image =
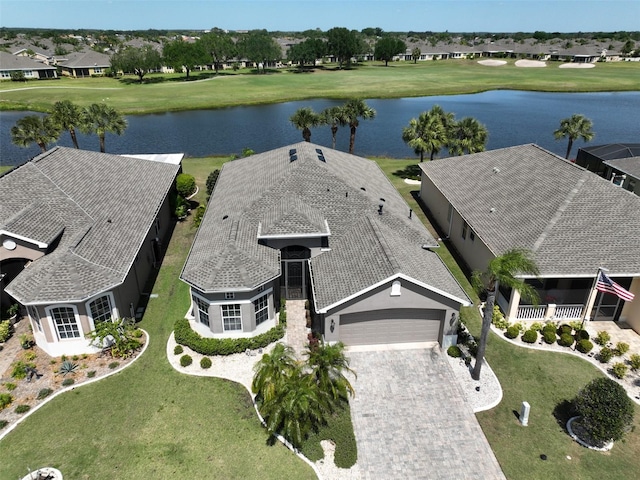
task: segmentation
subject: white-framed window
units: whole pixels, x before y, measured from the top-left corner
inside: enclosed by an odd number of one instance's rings
[[[0,71],[0,78],[11,78],[11,72],[9,71]]]
[[[205,302],[201,299],[199,297],[193,296],[193,299],[198,311],[198,316],[199,322],[207,326],[210,326],[209,313],[209,304]]]
[[[28,313],[32,321],[36,326],[37,331],[41,332],[43,331],[41,323],[41,319],[36,306],[28,305],[27,308]]]
[[[93,321],[94,327],[101,322],[112,321],[114,316],[114,303],[111,294],[105,294],[94,299],[87,303],[87,311]]]
[[[60,340],[78,338],[82,337],[79,324],[79,320],[75,306],[59,306],[57,307],[48,307],[47,310],[55,328],[57,335]]]
[[[233,292],[225,292],[225,299],[227,300],[234,299],[235,297],[235,293]]]
[[[253,301],[254,307],[256,323],[256,326],[261,324],[269,319],[268,302],[268,295],[264,295]]]
[[[100,67],[94,67],[94,74],[102,74],[102,68]]]
[[[241,304],[230,304],[228,305],[221,305],[223,328],[224,331],[235,331],[242,330],[242,323]]]

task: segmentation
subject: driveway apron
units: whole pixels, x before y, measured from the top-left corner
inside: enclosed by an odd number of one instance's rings
[[[357,376],[353,383],[357,395],[350,402],[358,449],[358,462],[364,479],[481,479],[485,480],[505,478],[484,434],[479,425],[443,353],[437,349],[390,350],[346,353]]]

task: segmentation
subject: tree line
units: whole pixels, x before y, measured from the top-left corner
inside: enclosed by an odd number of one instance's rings
[[[51,112],[45,116],[33,115],[28,115],[18,120],[11,130],[12,142],[18,146],[27,147],[34,143],[38,145],[43,153],[47,150],[47,145],[56,142],[64,131],[68,132],[75,148],[80,149],[76,132],[78,130],[86,134],[93,134],[98,135],[100,151],[105,153],[105,138],[107,132],[122,136],[127,126],[124,116],[113,108],[103,103],[94,103],[85,108],[80,107],[70,101],[66,100],[55,103]]]

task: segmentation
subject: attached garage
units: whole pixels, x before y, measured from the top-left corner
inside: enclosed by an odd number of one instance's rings
[[[345,314],[339,316],[339,338],[346,345],[361,345],[424,342],[438,342],[441,338],[445,315],[445,310],[435,309],[424,309],[396,308]]]

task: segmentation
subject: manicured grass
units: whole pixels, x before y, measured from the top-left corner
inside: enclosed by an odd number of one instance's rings
[[[0,174],[4,173],[10,170],[10,169],[14,167],[10,165],[6,165],[4,166],[0,165]]]
[[[216,108],[232,106],[271,103],[318,98],[392,98],[471,93],[499,89],[565,92],[608,91],[629,91],[640,90],[640,65],[635,62],[599,63],[592,69],[561,69],[558,62],[548,62],[547,68],[523,68],[514,66],[515,60],[509,59],[507,65],[499,67],[487,67],[478,64],[476,60],[459,60],[410,63],[397,62],[385,67],[379,62],[366,63],[350,70],[339,70],[332,66],[305,73],[284,69],[261,75],[243,72],[222,74],[211,78],[211,72],[195,73],[193,79],[202,77],[203,81],[184,81],[184,75],[149,75],[145,84],[134,83],[131,77],[123,79],[99,78],[77,79],[64,78],[54,81],[0,82],[0,109],[48,111],[56,101],[68,99],[80,105],[103,101],[125,114]]]
[[[47,465],[57,467],[70,479],[227,478],[279,479],[284,478],[316,478],[313,470],[280,444],[268,447],[266,433],[257,418],[248,393],[240,384],[219,379],[187,376],[174,371],[166,361],[166,342],[176,319],[184,315],[189,305],[188,286],[178,279],[194,234],[190,219],[177,225],[153,290],[159,297],[150,299],[141,327],[151,333],[148,351],[130,368],[109,378],[58,397],[38,411],[0,442],[0,478],[19,478],[31,470]],[[186,172],[194,174],[189,167],[208,172],[207,161],[212,167],[223,159],[193,161],[186,159],[183,164]],[[204,178],[198,173],[198,185],[204,187]]]

